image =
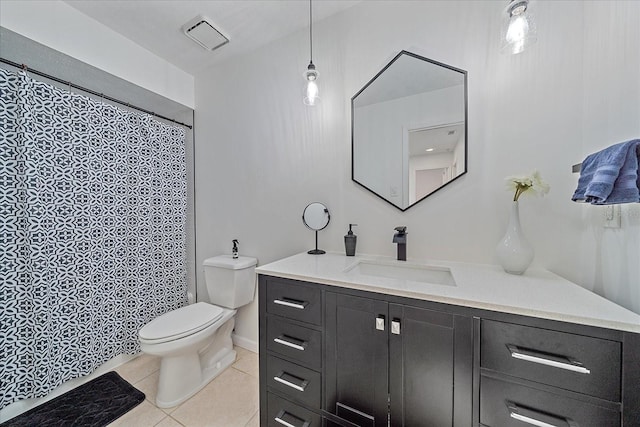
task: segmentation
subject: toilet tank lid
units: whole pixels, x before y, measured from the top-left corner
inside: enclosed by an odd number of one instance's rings
[[[257,265],[257,259],[252,257],[240,256],[235,259],[230,255],[221,255],[213,257],[204,260],[203,265],[230,269],[234,270],[239,269],[249,268]]]

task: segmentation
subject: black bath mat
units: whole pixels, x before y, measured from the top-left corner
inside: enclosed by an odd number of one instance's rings
[[[145,395],[123,379],[115,372],[109,372],[74,389],[1,424],[0,427],[89,427],[102,427],[112,422],[145,400]]]

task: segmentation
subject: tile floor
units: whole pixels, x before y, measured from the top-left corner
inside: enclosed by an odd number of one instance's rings
[[[236,346],[237,361],[190,399],[173,408],[161,409],[154,405],[159,371],[159,358],[143,355],[115,369],[116,372],[146,395],[145,401],[114,422],[108,427],[181,427],[259,427],[258,358],[257,354]]]

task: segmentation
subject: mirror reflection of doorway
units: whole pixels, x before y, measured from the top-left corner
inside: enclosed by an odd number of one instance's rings
[[[408,163],[408,187],[409,203],[414,203],[435,191],[453,179],[458,175],[458,163],[462,164],[466,161],[464,147],[465,135],[463,123],[451,123],[442,125],[406,128]]]
[[[440,168],[436,169],[430,169],[416,170],[415,175],[415,195],[417,201],[439,188],[444,183],[445,168]]]

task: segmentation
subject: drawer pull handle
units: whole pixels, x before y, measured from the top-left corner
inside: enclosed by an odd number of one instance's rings
[[[278,375],[273,377],[274,380],[282,384],[301,392],[303,392],[308,384],[308,380],[303,380],[288,374],[282,372]],[[294,383],[296,379],[302,382],[299,384]],[[285,376],[290,378],[290,380],[284,378]]]
[[[299,344],[289,341],[284,338],[286,337],[282,335],[274,339],[274,342],[300,351],[304,351],[305,349],[306,342],[301,340],[299,342],[302,344]]]
[[[563,357],[559,357],[536,352],[531,350],[523,349],[513,345],[507,345],[512,357],[518,359],[549,366],[584,374],[591,374],[590,370],[586,368],[579,362]]]
[[[547,423],[536,419],[519,414],[512,412],[510,414],[511,418],[539,427],[559,427],[559,426],[552,424]]]
[[[361,411],[339,402],[336,402],[336,410],[335,414],[339,417],[343,419],[351,422],[361,427],[374,427],[375,423],[375,418],[371,415],[365,413]]]
[[[575,422],[565,419],[558,418],[554,416],[544,414],[532,409],[518,407],[517,405],[508,401],[507,405],[510,413],[510,417],[516,420],[538,427],[577,427]],[[547,419],[548,423],[539,418]],[[553,421],[553,424],[549,423]]]
[[[274,305],[275,304],[302,310],[304,310],[308,303],[306,302],[288,299],[282,298],[284,299],[277,299],[273,300]]]
[[[274,419],[278,423],[284,426],[289,427],[309,427],[310,423],[284,411],[285,410],[280,410]],[[291,422],[298,422],[298,424],[294,424]],[[289,421],[285,420],[286,417]]]
[[[281,424],[287,427],[298,427],[284,420],[278,416],[277,416],[273,419],[280,424]]]

